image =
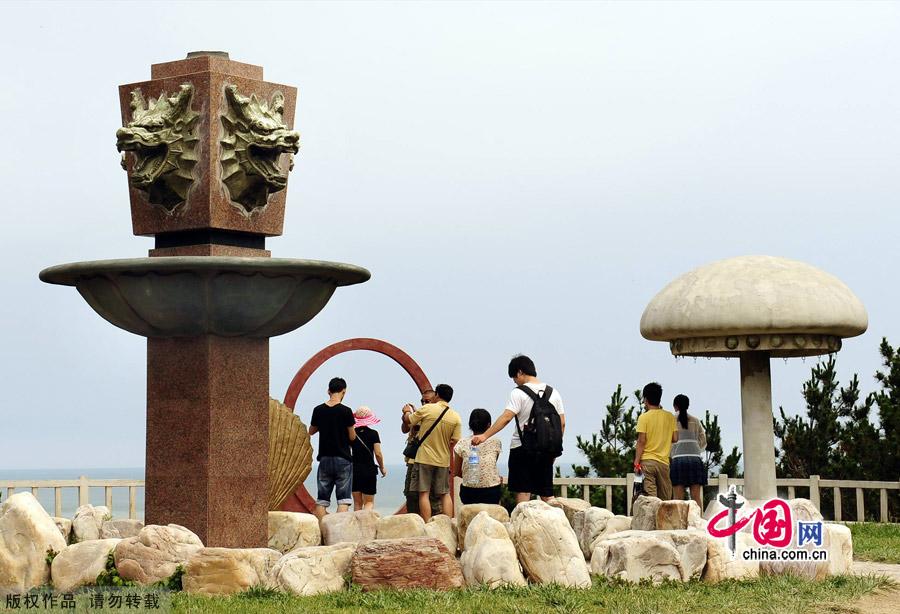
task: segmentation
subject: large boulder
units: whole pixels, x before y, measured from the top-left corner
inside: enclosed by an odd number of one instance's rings
[[[54,589],[60,592],[69,592],[79,587],[95,584],[98,575],[105,570],[107,558],[121,540],[114,538],[108,539],[91,540],[71,545],[62,550],[53,560],[51,567],[51,575]]]
[[[727,546],[727,540],[717,538],[707,535],[707,562],[702,575],[703,581],[713,583],[728,579],[743,580],[757,577],[759,573],[759,562],[745,562],[741,554],[747,549],[757,546],[750,534],[739,531],[736,535],[736,556],[733,557]]]
[[[471,586],[486,585],[491,588],[505,585],[522,586],[527,585],[519,564],[516,549],[504,525],[491,517],[485,512],[480,512],[469,524],[466,538],[467,548],[462,554],[460,561],[466,583]]]
[[[588,568],[574,532],[562,510],[552,507],[540,500],[518,503],[512,514],[509,525],[509,532],[517,551],[518,556],[529,578],[538,583],[555,583],[564,586],[586,588],[592,586]]]
[[[576,514],[591,508],[590,502],[581,499],[553,497],[547,503],[552,506],[563,510],[569,523],[575,528],[575,520]]]
[[[840,575],[850,573],[853,561],[853,551],[851,530],[847,526],[833,523],[825,523],[823,529],[827,532],[828,550],[828,575]]]
[[[341,591],[347,587],[346,577],[349,573],[351,561],[356,547],[355,544],[346,543],[329,546],[321,546],[298,548],[281,557],[270,572],[269,587],[296,595],[313,595]]]
[[[135,519],[118,519],[104,521],[100,530],[100,539],[110,539],[114,538],[121,539],[137,536],[144,525],[143,521]]]
[[[591,557],[591,570],[593,574],[635,582],[648,579],[655,583],[667,580],[682,580],[682,572],[678,552],[671,542],[661,538],[653,532],[643,531],[639,532],[627,531],[597,543]],[[625,538],[621,538],[627,533],[635,534]]]
[[[349,511],[325,515],[320,522],[323,545],[332,545],[345,542],[360,543],[375,539],[377,522],[379,518],[378,514],[370,510],[363,510],[359,511]]]
[[[454,525],[454,520],[444,514],[440,514],[431,517],[429,521],[425,526],[425,535],[436,538],[442,541],[451,553],[456,554],[458,547],[456,527]]]
[[[111,514],[109,509],[105,506],[95,506],[88,504],[78,507],[72,521],[72,528],[74,536],[74,541],[79,542],[89,540],[100,539],[100,532],[104,521],[111,519]]]
[[[464,580],[460,564],[439,539],[428,537],[369,541],[360,545],[354,554],[351,565],[353,583],[361,586],[363,590],[421,588],[447,590],[463,587]]]
[[[193,532],[179,525],[171,524],[166,526],[156,525],[148,525],[142,528],[136,537],[124,539],[116,545],[114,555],[117,569],[120,577],[145,585],[167,579],[176,571],[177,566],[186,564],[189,558],[203,547],[201,540]]]
[[[649,531],[656,530],[656,523],[657,511],[663,502],[659,498],[646,495],[641,495],[634,500],[632,508],[633,513],[631,526],[633,530]]]
[[[491,504],[470,504],[460,506],[457,518],[457,537],[458,545],[460,550],[465,550],[466,546],[465,541],[465,537],[468,525],[480,512],[484,511],[492,518],[502,523],[507,523],[510,519],[509,513],[503,506]]]
[[[268,516],[268,547],[286,553],[295,549],[317,546],[321,545],[321,534],[319,521],[317,517],[308,513],[280,511],[269,511]]]
[[[31,588],[46,584],[51,576],[46,560],[48,550],[59,552],[66,548],[66,542],[56,524],[33,495],[29,491],[12,495],[0,505],[0,593],[6,591],[21,593]]]
[[[614,533],[631,529],[631,517],[613,515],[610,511],[602,508],[591,507],[577,514],[575,518],[576,534],[582,552],[586,559],[590,559],[594,544],[599,541]]]
[[[68,544],[72,531],[72,523],[71,519],[66,518],[62,517],[52,517],[52,521],[53,520]]]
[[[420,515],[406,513],[408,514],[398,514],[378,519],[376,526],[376,539],[394,539],[426,536],[425,523]]]
[[[687,501],[671,500],[661,502],[657,509],[656,514],[655,528],[658,530],[682,530],[690,528],[704,529],[705,525],[702,520],[700,507],[692,500]]]
[[[270,573],[276,563],[282,556],[279,551],[268,548],[229,548],[213,547],[200,549],[188,560],[182,580],[183,589],[188,593],[210,595],[228,595],[243,591],[256,586],[266,586]]]
[[[820,522],[824,519],[821,514],[809,500],[803,499],[793,499],[788,501],[792,514],[794,525],[790,548],[799,548],[810,551],[822,548],[830,551],[832,533],[827,530],[828,525],[823,523],[822,532],[822,547],[809,542],[800,548],[798,522]],[[759,565],[759,575],[793,575],[812,580],[824,579],[829,573],[830,561],[782,561],[762,561]]]
[[[591,557],[591,569],[594,574],[623,579],[632,582],[638,582],[646,579],[656,582],[668,579],[685,581],[700,578],[707,563],[708,535],[699,531],[687,530],[658,530],[651,532],[630,530],[616,533],[597,543]]]

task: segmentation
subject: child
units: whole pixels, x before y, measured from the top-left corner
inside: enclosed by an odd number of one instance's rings
[[[453,475],[461,477],[460,498],[463,504],[483,503],[498,504],[501,496],[500,479],[496,464],[501,451],[502,445],[499,439],[491,438],[476,446],[471,445],[471,437],[462,439],[456,444],[452,461]],[[491,416],[487,410],[479,408],[470,412],[469,427],[474,436],[483,434],[491,425]]]
[[[377,471],[378,467],[383,477],[387,474],[381,449],[379,433],[369,426],[377,424],[381,421],[367,406],[360,406],[355,413],[355,430],[357,436],[353,443],[353,460],[352,493],[354,504],[354,510],[373,510],[376,491]]]

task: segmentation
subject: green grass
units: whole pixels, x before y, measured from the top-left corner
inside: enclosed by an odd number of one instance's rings
[[[853,542],[854,558],[860,560],[900,564],[900,524],[872,523],[851,523],[847,525],[851,528]]]
[[[818,583],[790,577],[770,577],[747,581],[728,581],[713,585],[699,582],[665,584],[656,587],[646,584],[636,586],[597,578],[591,590],[566,589],[556,586],[534,586],[512,589],[468,589],[446,592],[424,590],[364,592],[355,587],[344,592],[312,597],[295,597],[258,589],[230,597],[206,597],[181,594],[172,595],[173,611],[196,614],[240,612],[244,614],[279,612],[351,613],[390,612],[410,612],[418,614],[497,614],[502,612],[535,613],[556,612],[560,613],[603,612],[613,614],[673,614],[703,612],[802,614],[815,610],[833,612],[848,611],[841,607],[875,590],[892,590],[897,587],[889,581],[870,577],[839,576]]]

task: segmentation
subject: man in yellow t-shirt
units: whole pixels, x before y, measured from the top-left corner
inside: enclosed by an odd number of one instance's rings
[[[418,470],[419,513],[427,523],[431,517],[430,493],[440,496],[443,514],[453,517],[452,497],[449,492],[449,469],[452,449],[461,438],[461,419],[458,413],[448,406],[454,391],[449,385],[441,384],[435,387],[436,402],[424,405],[415,412],[404,412],[404,420],[411,426],[419,426],[419,438],[422,442],[415,459]],[[426,435],[437,421],[437,425],[426,438]]]
[[[673,414],[661,408],[662,388],[658,383],[652,382],[644,387],[642,394],[645,412],[639,416],[637,423],[638,440],[636,447],[634,469],[643,473],[644,479],[643,486],[645,494],[667,500],[672,498],[672,488],[669,470],[669,459],[671,444],[677,440],[676,420]]]

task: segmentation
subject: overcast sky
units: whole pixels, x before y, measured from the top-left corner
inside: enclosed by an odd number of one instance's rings
[[[498,415],[511,388],[505,369],[510,356],[521,351],[534,357],[541,377],[562,391],[568,419],[565,461],[579,461],[573,435],[598,431],[609,396],[619,382],[630,391],[652,379],[662,382],[666,406],[677,392],[690,395],[693,409],[718,412],[728,445],[741,443],[738,361],[674,359],[665,344],[646,341],[639,334],[640,313],[656,292],[680,274],[713,260],[745,254],[769,254],[804,260],[842,278],[869,309],[869,332],[846,342],[837,360],[843,380],[859,371],[864,391],[872,390],[882,335],[900,345],[897,272],[900,169],[900,5],[890,3],[498,4],[40,4],[4,5],[0,29],[0,168],[7,219],[1,226],[3,411],[0,469],[144,466],[146,341],[107,324],[72,289],[39,283],[41,268],[71,261],[145,256],[153,240],[132,236],[126,179],[114,145],[119,116],[117,85],[149,79],[149,64],[183,58],[192,49],[222,49],[233,59],[265,66],[266,79],[299,87],[297,123],[303,142],[290,182],[284,237],[267,241],[273,256],[335,260],[366,266],[373,278],[364,285],[339,290],[322,313],[302,329],[271,341],[271,394],[280,399],[301,363],[331,342],[358,336],[383,338],[409,351],[435,383],[448,382],[456,389],[454,404],[465,419],[474,406]],[[380,414],[388,462],[400,461],[399,409],[418,395],[410,380],[391,360],[358,352],[334,358],[314,376],[299,400],[298,411],[306,421],[332,375],[349,381],[348,405],[368,404]],[[795,412],[802,405],[801,386],[814,360],[773,361],[773,402]]]

